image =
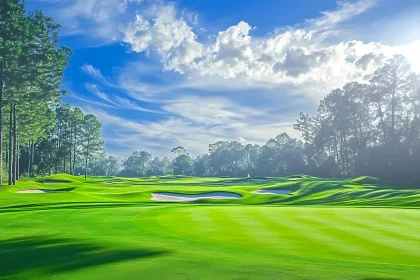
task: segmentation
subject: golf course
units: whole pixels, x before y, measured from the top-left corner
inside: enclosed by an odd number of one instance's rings
[[[324,179],[302,175],[283,178],[202,178],[182,176],[167,176],[132,179],[113,177],[79,177],[60,174],[36,179],[23,179],[15,186],[1,187],[0,192],[0,279],[356,279],[420,279],[420,190],[387,187],[375,178],[363,177],[348,179]]]

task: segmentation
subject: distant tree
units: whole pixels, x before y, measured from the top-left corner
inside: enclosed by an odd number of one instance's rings
[[[175,175],[185,175],[189,176],[193,175],[194,167],[194,163],[192,158],[187,154],[182,154],[177,157],[174,160],[172,164],[173,168],[173,171]]]
[[[188,152],[185,148],[181,146],[178,146],[174,148],[170,151],[177,157],[173,160],[172,165],[173,173],[177,175],[192,175],[194,170],[193,165],[193,161]]]
[[[89,161],[94,159],[95,157],[103,152],[103,141],[101,135],[101,124],[95,115],[89,114],[87,116],[86,114],[82,123],[82,143],[84,152],[85,164],[85,178],[87,177],[87,173],[88,165]]]
[[[206,155],[201,155],[197,157],[194,161],[194,175],[199,176],[206,177],[212,175],[210,174],[209,159],[209,155],[208,155],[204,154]]]
[[[174,156],[185,155],[189,155],[188,151],[183,147],[182,146],[178,146],[174,148],[170,151],[176,155]]]
[[[150,162],[150,166],[149,173],[151,175],[160,176],[165,174],[164,171],[163,165],[159,158],[157,157],[156,157]]]
[[[150,163],[152,156],[152,155],[144,151],[135,151],[132,155],[124,161],[122,175],[129,177],[143,177],[148,175],[149,173]]]
[[[104,166],[105,174],[103,175],[110,176],[116,176],[121,172],[122,168],[122,163],[120,159],[116,157],[112,156],[107,156],[109,157],[104,160]]]

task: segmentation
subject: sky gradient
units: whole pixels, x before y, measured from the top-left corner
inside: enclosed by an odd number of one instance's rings
[[[68,91],[63,101],[79,107],[86,113],[95,113],[103,124],[102,132],[108,155],[126,157],[135,150],[146,150],[156,156],[169,155],[172,148],[181,144],[194,155],[208,152],[208,144],[221,140],[236,140],[244,143],[263,144],[280,133],[286,132],[295,137],[300,137],[292,126],[299,112],[314,113],[318,103],[326,94],[350,81],[367,82],[374,71],[393,55],[400,53],[407,56],[415,71],[420,73],[420,0],[388,1],[384,0],[336,1],[303,1],[248,0],[240,1],[205,0],[167,1],[135,0],[27,0],[28,11],[41,9],[63,26],[60,31],[62,44],[71,47],[75,53],[66,72],[62,88]]]

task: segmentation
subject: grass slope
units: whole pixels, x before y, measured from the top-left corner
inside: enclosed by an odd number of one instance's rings
[[[358,280],[391,279],[420,279],[420,213],[419,208],[420,190],[403,190],[379,185],[375,179],[365,177],[346,180],[328,180],[301,175],[287,178],[256,178],[249,180],[229,178],[197,178],[174,176],[134,179],[112,178],[83,178],[63,175],[19,182],[17,186],[0,187],[0,279],[350,279]],[[207,200],[185,203],[165,203],[150,200],[152,192],[200,193],[226,191],[241,194],[244,198],[224,201]],[[258,195],[251,192],[262,188],[288,189],[293,191],[292,195]],[[42,189],[60,191],[35,194],[14,193],[26,189]]]

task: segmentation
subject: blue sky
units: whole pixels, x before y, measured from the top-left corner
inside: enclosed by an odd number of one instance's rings
[[[256,0],[231,1],[225,0],[188,0],[175,2],[154,0],[26,0],[28,10],[41,9],[61,24],[62,43],[75,51],[70,66],[66,71],[63,86],[68,92],[63,101],[79,107],[85,112],[96,114],[103,124],[103,133],[107,154],[126,157],[134,150],[146,150],[157,156],[169,155],[173,147],[182,145],[194,155],[207,152],[208,144],[221,140],[236,140],[245,143],[263,144],[283,131],[299,138],[292,126],[300,110],[313,114],[320,99],[331,91],[350,81],[367,82],[373,71],[394,54],[401,53],[407,56],[416,72],[420,72],[420,1],[414,0],[389,1],[385,0],[334,1],[326,0],[321,1],[303,0],[294,1]]]

